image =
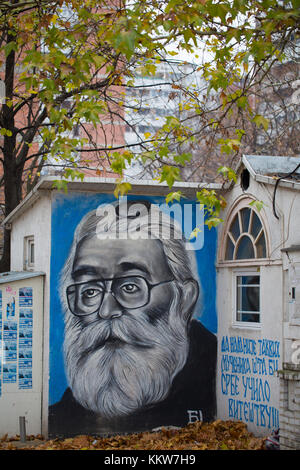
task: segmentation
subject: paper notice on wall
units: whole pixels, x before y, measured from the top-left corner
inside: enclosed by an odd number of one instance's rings
[[[22,307],[32,307],[33,303],[33,301],[32,288],[30,287],[19,288],[19,306]]]
[[[19,370],[18,374],[19,378],[19,389],[25,389],[32,388],[32,359],[28,358],[21,359],[19,356]]]
[[[16,361],[17,359],[17,344],[16,340],[11,340],[13,341],[7,340],[5,340],[3,347],[3,361],[4,363]]]
[[[3,393],[3,384],[16,384],[19,390],[26,389],[32,389],[33,362],[33,351],[32,347],[33,335],[33,291],[32,287],[24,287],[17,289],[10,285],[6,285],[4,292],[0,290],[0,398]]]
[[[19,288],[19,343],[18,366],[18,373],[19,389],[32,389],[32,348],[33,326],[33,296],[32,287]]]
[[[4,363],[3,366],[3,383],[16,383],[17,369],[17,365],[15,364]]]
[[[3,324],[3,341],[12,341],[17,339],[17,322],[15,321],[4,321]]]
[[[7,320],[3,322],[3,346],[2,350],[3,362],[3,383],[16,383],[16,365],[15,361],[17,360],[17,328],[18,326],[16,321]],[[9,363],[12,362],[12,364]]]
[[[6,305],[6,317],[9,321],[9,319],[14,319],[16,314],[15,296],[11,296],[8,300],[7,304]]]

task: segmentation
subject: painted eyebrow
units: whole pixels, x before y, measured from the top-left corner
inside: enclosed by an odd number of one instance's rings
[[[118,266],[122,269],[120,270],[124,271],[124,272],[132,270],[136,270],[136,269],[143,272],[148,275],[150,275],[150,273],[148,269],[144,265],[137,263],[127,262],[123,262]]]
[[[78,276],[88,274],[93,274],[91,275],[97,274],[97,269],[89,265],[82,265],[84,266],[80,266],[72,272],[72,276],[73,278]]]
[[[126,273],[128,271],[134,270],[138,270],[149,276],[150,276],[150,273],[148,269],[143,265],[139,263],[126,262],[122,262],[119,266],[122,272]],[[72,273],[72,278],[74,278],[83,275],[94,275],[98,276],[99,275],[99,271],[94,267],[89,265],[82,265],[75,269]]]

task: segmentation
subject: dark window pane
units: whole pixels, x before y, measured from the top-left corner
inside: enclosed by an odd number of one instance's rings
[[[259,287],[239,287],[238,290],[238,309],[239,311],[250,312],[259,312]]]
[[[229,237],[227,237],[227,242],[225,258],[227,260],[231,260],[233,259],[234,245]]]
[[[231,232],[235,240],[237,240],[240,234],[239,222],[238,215],[237,213],[232,223],[230,228],[230,232]]]
[[[258,323],[260,321],[259,314],[255,314],[251,313],[252,314],[246,313],[242,313],[241,316],[241,321],[246,322],[254,322]]]
[[[251,210],[250,208],[244,208],[241,210],[242,228],[243,232],[248,232],[249,227],[249,223]]]
[[[243,322],[260,322],[260,276],[237,276],[236,303],[236,320]]]
[[[31,243],[30,246],[30,263],[33,264],[34,264],[34,243]]]
[[[240,241],[238,247],[236,254],[236,259],[250,259],[255,257],[254,254],[254,248],[251,239],[247,236],[243,236]]]
[[[255,240],[260,231],[262,227],[261,221],[260,220],[256,213],[253,211],[252,223],[251,232],[251,233]]]
[[[266,256],[266,245],[264,233],[263,232],[256,243],[257,254],[257,258],[265,258]]]
[[[256,286],[260,284],[260,276],[252,276],[246,275],[248,276],[238,276],[237,279],[237,283],[239,286],[243,286],[252,285]]]

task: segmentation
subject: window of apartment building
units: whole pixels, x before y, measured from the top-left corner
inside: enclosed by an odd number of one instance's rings
[[[24,264],[24,270],[30,270],[34,269],[35,257],[35,251],[34,236],[27,236],[25,237],[24,238],[24,261],[23,266]]]

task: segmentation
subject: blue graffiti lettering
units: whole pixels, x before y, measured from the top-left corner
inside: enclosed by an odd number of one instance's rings
[[[251,339],[243,338],[243,344],[244,354],[255,355],[256,355],[256,341]]]
[[[250,397],[251,400],[260,402],[263,401],[268,401],[269,403],[270,397],[270,387],[268,381],[266,380],[263,381],[261,378],[258,378],[242,376],[242,382],[244,389],[244,398],[246,398],[248,391],[251,392]]]
[[[279,427],[279,411],[274,407],[263,404],[258,404],[250,402],[228,398],[228,413],[230,418],[241,420],[247,423],[253,423],[258,426],[265,427],[271,429],[275,429]]]
[[[269,375],[274,375],[274,374],[278,369],[278,360],[273,359],[269,359],[268,363],[269,367]]]
[[[279,341],[276,341],[264,339],[262,340],[258,340],[259,346],[259,355],[264,355],[268,357],[280,357],[279,348]]]
[[[243,352],[242,341],[243,340],[239,337],[230,337],[230,352],[241,353]]]
[[[256,355],[256,341],[252,339],[238,337],[232,336],[234,337],[230,337],[230,352],[233,353],[239,353],[252,355]]]
[[[248,358],[236,356],[226,355],[222,355],[221,362],[221,372],[228,371],[226,372],[231,371],[231,373],[235,373],[246,374],[251,372],[251,367],[250,362]]]
[[[239,378],[237,375],[233,374],[226,374],[222,373],[221,378],[221,384],[222,392],[225,396],[229,394],[234,396],[239,395],[238,386],[239,382]]]
[[[265,360],[265,358],[264,358],[254,357],[256,358],[252,358],[252,369],[253,373],[263,375],[267,375],[267,370]]]
[[[225,337],[223,336],[221,344],[221,352],[229,352],[229,345],[228,338],[226,335]]]

